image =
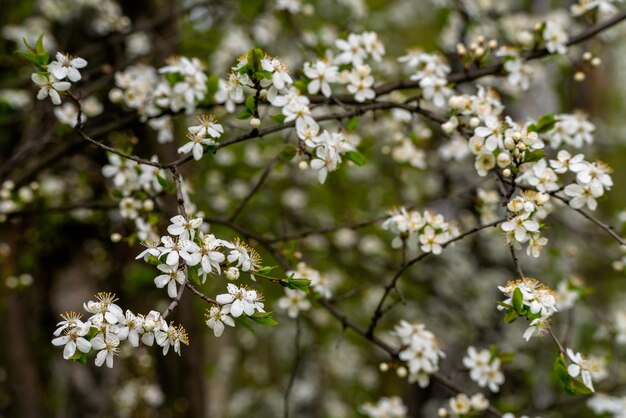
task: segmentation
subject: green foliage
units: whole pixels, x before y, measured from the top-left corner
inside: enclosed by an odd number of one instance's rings
[[[174,184],[166,179],[162,176],[159,174],[157,174],[157,180],[165,192],[165,193],[170,194],[172,195],[176,193],[176,189]]]
[[[344,155],[347,159],[355,163],[356,165],[361,166],[365,165],[366,161],[365,157],[358,151],[350,151],[345,154]]]
[[[280,160],[284,162],[287,162],[292,160],[297,154],[297,149],[294,145],[288,144],[284,146],[279,155]]]
[[[543,150],[539,149],[531,152],[525,152],[523,162],[525,163],[536,162],[544,158],[545,154]]]
[[[40,73],[47,73],[47,67],[49,60],[49,55],[43,46],[43,42],[44,34],[42,33],[39,37],[36,43],[35,47],[30,45],[24,37],[23,42],[29,52],[27,52],[20,50],[14,52],[19,55],[23,58],[33,63],[37,68]]]
[[[539,133],[545,133],[553,129],[557,121],[553,114],[548,114],[541,116],[538,120],[536,124],[538,134]]]
[[[554,365],[554,372],[564,392],[570,395],[574,395],[578,394],[587,395],[593,392],[579,380],[570,376],[567,370],[567,363],[563,355],[559,354],[556,359]]]

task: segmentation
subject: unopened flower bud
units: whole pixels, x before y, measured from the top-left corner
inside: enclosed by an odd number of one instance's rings
[[[112,233],[110,237],[111,241],[115,243],[120,242],[122,239],[122,235],[118,233]]]
[[[389,369],[389,364],[385,362],[381,362],[379,365],[379,370],[382,372],[387,372]]]
[[[506,136],[504,140],[504,147],[509,151],[514,149],[515,147],[515,142],[513,138],[509,136]]]
[[[113,103],[118,103],[122,101],[123,99],[124,94],[123,94],[122,90],[121,90],[117,88],[113,88],[109,93],[109,100]]]
[[[437,413],[438,415],[438,417],[445,418],[447,418],[449,415],[448,410],[445,408],[439,408]]]
[[[475,51],[475,55],[478,57],[482,57],[485,53],[485,51],[483,47],[477,47]]]
[[[399,378],[404,378],[408,375],[408,371],[407,370],[404,366],[401,366],[397,368],[396,372]]]
[[[505,168],[509,166],[511,162],[511,157],[509,153],[507,152],[501,152],[497,157],[497,165],[501,168]]]
[[[480,123],[480,120],[476,117],[472,117],[469,122],[469,126],[472,128],[476,128]]]
[[[503,176],[508,178],[509,177],[511,176],[511,170],[507,168],[503,170],[502,173]]]
[[[591,65],[595,67],[596,67],[602,64],[601,58],[597,57],[594,57],[591,61]]]
[[[584,72],[580,71],[577,71],[574,76],[574,80],[577,82],[581,82],[585,80],[586,76]]]
[[[307,162],[303,160],[298,163],[298,167],[300,170],[304,170],[308,169],[308,164]]]
[[[498,44],[497,40],[495,39],[491,39],[488,44],[489,48],[493,50],[497,48]]]
[[[591,52],[587,51],[582,55],[583,60],[588,61],[590,61],[592,58],[593,57]]]
[[[152,211],[154,208],[154,204],[153,200],[149,199],[147,199],[142,202],[142,206],[144,210],[148,211]]]
[[[232,281],[233,280],[237,280],[239,277],[240,273],[238,268],[234,267],[231,267],[227,269],[225,273],[227,279]]]
[[[258,118],[254,117],[250,119],[250,126],[254,127],[255,128],[259,126],[260,126],[261,122],[262,121]]]
[[[520,31],[516,36],[516,38],[517,42],[523,46],[530,46],[533,42],[533,35],[528,31]]]

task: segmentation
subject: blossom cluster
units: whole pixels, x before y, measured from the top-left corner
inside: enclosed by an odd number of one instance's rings
[[[36,98],[42,100],[49,97],[54,105],[61,105],[61,100],[60,93],[68,91],[71,87],[71,83],[79,81],[82,77],[79,70],[87,66],[87,61],[79,57],[73,57],[68,54],[58,52],[56,55],[56,60],[47,64],[47,72],[41,72],[33,73],[31,77],[32,81],[40,88]]]
[[[445,107],[447,100],[452,94],[453,90],[448,87],[447,75],[450,73],[450,68],[443,57],[437,54],[429,54],[419,50],[413,50],[398,58],[398,61],[406,65],[410,71],[415,72],[411,75],[410,79],[418,82],[422,92],[423,98],[433,103],[436,107],[440,108]]]
[[[147,315],[135,314],[128,309],[125,314],[116,303],[115,294],[100,292],[95,297],[95,301],[91,300],[84,304],[84,308],[91,316],[85,321],[81,320],[82,315],[75,312],[68,312],[60,316],[64,319],[57,326],[52,344],[56,346],[63,346],[63,355],[65,359],[81,359],[81,353],[86,354],[92,350],[96,352],[95,364],[99,367],[106,363],[107,367],[112,368],[115,356],[119,355],[121,342],[127,339],[131,346],[138,347],[141,343],[151,347],[156,340],[157,345],[163,348],[163,355],[167,354],[170,348],[180,355],[180,343],[188,345],[189,340],[185,330],[181,325],[168,324],[158,311],[150,311]]]
[[[538,192],[531,190],[526,190],[521,194],[511,199],[507,204],[507,210],[510,216],[507,221],[503,222],[501,226],[502,231],[505,232],[507,243],[511,244],[517,247],[524,243],[528,243],[527,250],[527,254],[535,257],[539,257],[541,251],[547,245],[548,239],[541,235],[541,223],[547,216],[551,209],[549,204],[550,196],[545,193]]]
[[[423,252],[427,253],[440,254],[445,246],[455,237],[459,235],[458,229],[452,224],[446,221],[442,214],[434,214],[428,210],[421,212],[404,208],[391,211],[390,217],[385,220],[382,225],[383,229],[388,230],[396,235],[391,244],[393,248],[401,248],[405,242],[409,249],[415,250],[419,249]]]
[[[523,338],[528,341],[532,336],[540,336],[547,332],[551,326],[550,321],[551,316],[557,312],[557,301],[555,293],[547,286],[535,279],[531,278],[525,278],[507,282],[505,286],[498,286],[498,288],[507,298],[498,304],[498,310],[516,309],[517,313],[526,316],[530,321],[529,326],[523,334]]]
[[[376,404],[368,403],[362,405],[360,409],[362,413],[371,418],[403,418],[407,417],[408,409],[403,403],[401,398],[393,396],[395,397],[381,397]]]
[[[329,299],[332,295],[332,282],[330,277],[326,274],[324,274],[303,262],[299,262],[297,265],[295,270],[290,270],[286,272],[287,277],[294,276],[300,278],[306,279],[310,281],[310,287],[313,291],[318,293],[323,299]],[[300,304],[298,310],[306,310]]]
[[[158,139],[160,143],[173,141],[173,126],[171,117],[167,115],[160,116],[164,109],[169,109],[173,112],[185,111],[186,114],[192,114],[199,103],[206,97],[208,77],[206,73],[204,64],[197,58],[173,57],[168,60],[167,65],[159,69],[145,64],[138,64],[129,66],[123,71],[115,73],[115,79],[116,87],[109,92],[109,99],[115,103],[122,103],[128,107],[137,111],[143,121],[147,121],[152,128],[158,130]]]
[[[219,138],[224,131],[222,125],[216,122],[215,118],[211,115],[202,115],[197,118],[201,125],[189,126],[187,137],[190,141],[178,149],[178,153],[192,153],[194,160],[200,160],[204,153],[204,145],[216,145],[216,139]]]
[[[474,346],[469,346],[466,355],[462,360],[465,367],[469,369],[470,378],[474,381],[481,387],[487,387],[493,392],[498,392],[500,387],[504,382],[504,375],[501,371],[501,360],[487,349],[477,350]]]
[[[407,363],[409,374],[409,382],[417,382],[419,386],[423,388],[428,386],[430,381],[430,375],[437,373],[439,369],[439,360],[445,357],[445,353],[441,350],[441,345],[433,333],[427,330],[424,324],[418,323],[410,323],[402,319],[399,324],[395,326],[394,333],[400,340],[402,345],[402,349],[399,354],[399,359]]]
[[[449,417],[454,418],[468,415],[474,413],[479,414],[488,409],[490,404],[488,399],[481,393],[477,393],[472,396],[471,397],[464,393],[459,393],[459,394],[449,399],[449,409],[441,408],[438,411],[438,417]]]

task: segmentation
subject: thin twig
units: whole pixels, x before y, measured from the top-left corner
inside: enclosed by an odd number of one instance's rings
[[[399,279],[408,268],[432,254],[431,252],[423,252],[423,253],[403,264],[401,268],[396,272],[385,288],[384,292],[378,303],[366,332],[368,336],[372,336],[378,323],[384,314],[384,304],[386,299],[390,293],[396,286]],[[441,244],[441,247],[444,248],[455,242],[480,231],[487,228],[494,227],[505,221],[507,219],[503,218],[487,224],[475,227]]]
[[[261,188],[273,169],[279,161],[279,156],[275,156],[272,160],[268,165],[254,186],[241,202],[230,217],[229,220],[231,222],[235,221],[236,219],[241,213],[247,204]]]

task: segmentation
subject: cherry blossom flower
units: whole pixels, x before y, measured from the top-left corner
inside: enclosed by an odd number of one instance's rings
[[[213,329],[215,337],[220,337],[222,334],[226,325],[233,327],[235,326],[235,321],[227,314],[228,309],[218,306],[213,305],[207,312],[207,319],[206,323],[209,328]]]
[[[72,57],[57,51],[56,60],[48,64],[48,71],[59,80],[61,80],[67,77],[71,82],[78,82],[81,78],[81,74],[78,70],[87,66],[87,61],[79,57]]]
[[[33,73],[31,78],[34,83],[40,87],[40,89],[37,95],[37,99],[42,100],[49,96],[53,104],[57,105],[61,105],[61,99],[59,93],[69,90],[71,83],[63,81],[61,81],[52,75],[48,76],[37,73]]]

